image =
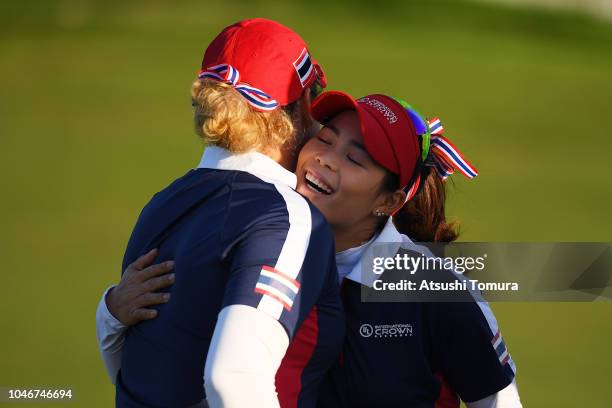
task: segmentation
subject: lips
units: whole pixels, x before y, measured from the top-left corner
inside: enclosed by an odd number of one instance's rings
[[[313,191],[320,194],[329,195],[333,193],[334,189],[319,175],[313,171],[307,170],[304,177],[305,178],[305,182],[308,188]]]

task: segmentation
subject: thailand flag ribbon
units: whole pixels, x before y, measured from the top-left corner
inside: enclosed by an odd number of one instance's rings
[[[238,70],[234,67],[228,64],[219,64],[200,71],[198,75],[198,79],[208,78],[224,82],[233,86],[246,100],[249,104],[258,110],[263,111],[271,111],[275,109],[279,106],[278,102],[269,95],[257,88],[251,86],[245,83],[240,82],[240,75]]]
[[[431,138],[431,150],[433,154],[434,161],[433,165],[437,173],[443,180],[453,174],[456,168],[468,178],[471,179],[477,176],[478,172],[474,166],[470,162],[465,159],[463,155],[448,139],[443,136],[444,128],[437,117],[428,122]]]

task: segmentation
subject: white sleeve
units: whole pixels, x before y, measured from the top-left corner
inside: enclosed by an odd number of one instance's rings
[[[522,408],[522,406],[515,380],[505,388],[497,393],[480,400],[473,402],[465,403],[467,408]]]
[[[99,349],[106,369],[112,383],[115,384],[115,380],[121,365],[121,354],[127,327],[114,317],[110,312],[106,304],[106,297],[108,293],[114,286],[110,286],[104,293],[99,303],[96,314],[96,331]]]
[[[226,408],[261,407],[270,408],[279,407],[275,384],[275,376],[289,344],[288,334],[280,323],[268,315],[252,307],[244,305],[232,305],[224,308],[220,312],[206,360],[204,380],[207,400],[211,408]]]

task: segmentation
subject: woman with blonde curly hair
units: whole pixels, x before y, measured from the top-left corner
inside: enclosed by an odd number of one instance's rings
[[[304,41],[292,30],[267,19],[245,20],[224,29],[207,48],[198,78],[191,88],[196,132],[207,146],[199,166],[155,195],[142,211],[126,249],[122,270],[133,268],[116,288],[110,288],[101,300],[97,317],[111,321],[125,341],[99,328],[98,336],[107,369],[116,386],[117,407],[171,406],[176,407],[203,406],[206,397],[211,406],[255,407],[314,406],[320,381],[340,351],[344,326],[334,258],[333,236],[322,214],[297,192],[294,170],[299,150],[316,125],[309,117],[310,99],[326,81],[322,70],[311,57]],[[137,295],[123,289],[130,280],[143,280],[141,254],[170,268],[174,273],[148,280],[148,290],[154,290],[172,280],[172,302],[168,290]],[[133,300],[139,305],[128,317],[105,306]],[[277,397],[275,382],[277,370],[285,383]],[[143,306],[158,304],[153,314]]]

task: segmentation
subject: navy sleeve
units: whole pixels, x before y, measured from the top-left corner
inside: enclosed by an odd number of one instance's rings
[[[276,201],[254,201],[249,205],[248,212],[254,220],[232,245],[227,257],[230,272],[224,295],[223,306],[242,304],[251,306],[281,322],[291,339],[299,325],[321,296],[334,266],[333,242],[327,225],[322,226],[316,213],[314,218],[310,207],[306,200],[290,189],[280,190]],[[236,209],[230,217],[244,217],[247,212]]]
[[[471,402],[479,400],[502,390],[512,382],[515,374],[514,364],[501,335],[495,318],[487,302],[473,302],[439,303],[429,305],[433,311],[432,319],[436,322],[432,340],[435,345],[435,352],[438,368],[464,402]]]

